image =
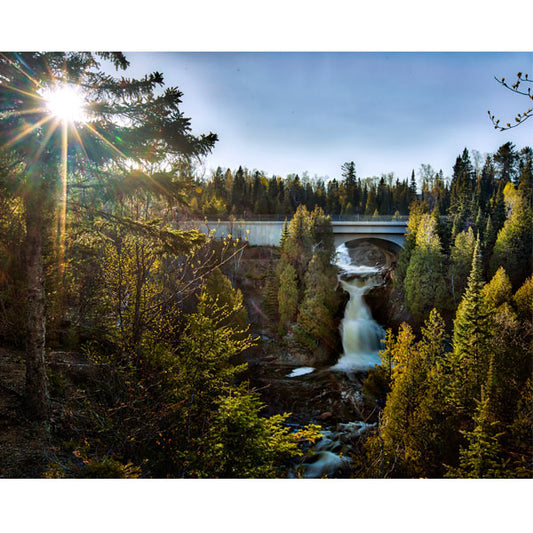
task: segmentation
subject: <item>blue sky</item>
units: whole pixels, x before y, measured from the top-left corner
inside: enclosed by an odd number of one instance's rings
[[[475,53],[297,52],[216,52],[156,53],[127,53],[131,64],[130,75],[139,75],[157,69],[164,74],[167,85],[177,85],[184,94],[182,109],[191,118],[194,133],[214,131],[220,139],[204,166],[207,173],[218,166],[236,168],[240,165],[284,176],[291,173],[338,177],[343,162],[353,160],[360,178],[391,172],[402,179],[425,163],[450,176],[455,159],[464,147],[484,153],[492,152],[509,140],[520,147],[533,144],[533,120],[507,132],[494,131],[487,114],[488,108],[506,121],[530,104],[526,97],[517,96],[495,82],[493,75],[513,79],[518,71],[533,74],[533,53]]]

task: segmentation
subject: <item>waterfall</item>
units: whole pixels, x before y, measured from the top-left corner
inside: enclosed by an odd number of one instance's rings
[[[384,330],[372,317],[371,313],[364,300],[364,295],[372,288],[383,284],[382,267],[376,259],[376,254],[380,257],[375,246],[369,245],[363,246],[357,251],[355,261],[344,244],[337,248],[337,259],[336,263],[339,268],[339,282],[350,297],[346,307],[345,314],[340,326],[344,353],[333,369],[348,371],[353,370],[365,370],[381,362],[378,353],[380,346],[380,341],[384,336]]]

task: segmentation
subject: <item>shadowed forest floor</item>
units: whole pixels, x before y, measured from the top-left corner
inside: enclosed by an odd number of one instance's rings
[[[24,353],[0,347],[0,478],[30,478],[41,477],[47,463],[47,458],[51,449],[51,444],[44,426],[30,421],[25,415],[22,395],[24,388],[25,372]]]

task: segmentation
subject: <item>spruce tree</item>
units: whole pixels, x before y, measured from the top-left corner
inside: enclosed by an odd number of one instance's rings
[[[414,169],[413,168],[411,175],[409,185],[409,190],[411,198],[411,200],[415,199],[417,195],[417,186],[416,182]]]
[[[459,216],[459,220],[464,220],[471,217],[472,201],[472,194],[474,190],[474,173],[467,148],[465,148],[462,155],[456,158],[456,162],[453,168],[453,174],[450,186],[450,214]],[[462,227],[457,230],[462,231]]]
[[[518,181],[518,189],[531,207],[533,200],[533,149],[526,147],[521,152],[520,165],[520,169]]]
[[[499,147],[498,151],[494,155],[494,160],[498,167],[500,182],[505,185],[507,182],[515,180],[516,172],[516,167],[518,156],[515,149],[515,145],[511,142],[508,142]]]
[[[489,363],[491,339],[490,337],[489,316],[482,294],[483,285],[481,255],[479,241],[476,240],[472,261],[472,265],[466,290],[457,310],[454,322],[453,343],[453,394],[458,402],[458,408],[465,413],[473,408],[475,400],[480,398],[481,385],[485,382]]]
[[[339,196],[339,185],[337,179],[332,179],[327,184],[327,197],[326,202],[327,212],[332,215],[340,214],[341,210],[341,206]]]
[[[505,202],[503,193],[505,185],[501,182],[499,182],[495,195],[491,198],[490,203],[490,214],[492,219],[492,223],[494,228],[494,232],[497,234],[503,226],[505,222],[507,216]]]
[[[451,468],[447,473],[447,477],[474,478],[492,478],[507,477],[502,459],[500,456],[501,450],[499,439],[503,433],[497,433],[497,422],[492,418],[490,396],[482,391],[481,399],[477,401],[477,405],[474,417],[474,430],[465,432],[466,440],[466,445],[460,450],[459,467],[455,469]]]
[[[237,214],[241,214],[244,212],[246,205],[246,183],[243,170],[240,165],[237,171],[234,176],[231,191],[231,209],[233,213]]]
[[[217,168],[213,176],[213,182],[214,192],[217,198],[221,199],[225,203],[227,191],[225,185],[225,177],[221,168],[222,167],[217,167]]]
[[[279,247],[283,250],[287,241],[289,237],[289,227],[288,222],[286,217],[284,221],[284,222],[280,239]]]
[[[487,157],[481,173],[477,182],[476,191],[476,199],[481,207],[487,206],[493,194],[495,187],[495,171],[492,158],[489,154]]]
[[[478,207],[477,214],[474,222],[473,229],[476,234],[480,237],[481,242],[483,242],[484,238],[484,233],[486,225],[483,213],[481,207]]]
[[[497,233],[494,228],[491,215],[489,215],[487,219],[486,225],[483,234],[483,252],[486,263],[486,258],[491,256],[494,245],[497,237]]]
[[[456,236],[454,245],[451,250],[450,259],[450,279],[454,301],[460,301],[471,269],[475,242],[474,234],[471,227],[467,231],[463,231]]]
[[[347,162],[342,165],[342,175],[344,179],[343,183],[346,193],[345,214],[351,214],[356,211],[354,211],[354,206],[356,206],[358,202],[357,193],[357,184],[356,177],[355,164],[352,160],[351,162]],[[349,203],[351,206],[350,212],[346,211],[346,207]]]
[[[279,280],[278,301],[280,321],[280,331],[283,332],[286,330],[288,324],[296,318],[299,298],[297,273],[293,266],[287,261],[280,260],[278,266]]]
[[[367,215],[372,215],[377,214],[377,206],[378,208],[377,200],[376,189],[373,185],[369,188],[364,213]]]

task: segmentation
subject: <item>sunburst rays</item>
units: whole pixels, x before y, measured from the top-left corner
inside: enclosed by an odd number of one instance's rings
[[[87,88],[83,83],[88,71],[79,71],[72,77],[66,63],[60,69],[47,64],[45,76],[37,80],[34,72],[23,60],[15,61],[4,54],[0,53],[0,57],[18,72],[19,81],[8,83],[6,78],[0,78],[0,84],[4,89],[8,89],[12,96],[12,104],[5,108],[0,118],[11,119],[12,126],[11,135],[0,148],[10,149],[30,140],[28,144],[30,155],[24,162],[27,170],[32,173],[39,172],[39,162],[43,160],[43,153],[53,154],[57,150],[58,161],[57,165],[58,195],[56,206],[56,222],[55,250],[57,261],[57,288],[60,301],[66,266],[66,241],[68,180],[71,152],[70,147],[75,145],[82,160],[91,161],[90,153],[94,150],[93,142],[127,164],[138,160],[124,152],[106,132],[105,127],[107,121],[121,127],[128,127],[119,119],[105,118],[101,124],[90,110],[98,108],[98,102],[90,99],[93,93],[86,93]],[[85,113],[78,113],[75,109],[70,111],[63,108],[64,100],[70,100],[72,105],[84,107]],[[94,95],[99,95],[99,87],[93,87]],[[26,190],[26,194],[32,194],[32,190]],[[154,180],[155,185],[162,186]]]
[[[44,116],[34,124],[28,124],[17,134],[13,138],[9,140],[5,143],[4,148],[8,148],[20,141],[42,126],[51,121],[55,117],[51,116]]]
[[[45,85],[30,74],[25,67],[13,61],[3,53],[2,58],[21,74],[26,81],[32,85],[33,89],[17,87],[12,84],[4,83],[3,87],[13,94],[13,109],[4,113],[4,118],[14,119],[13,135],[2,146],[7,149],[27,140],[33,133],[35,141],[31,157],[26,163],[26,168],[32,172],[38,171],[38,163],[44,151],[50,148],[50,143],[54,135],[60,129],[61,141],[59,171],[60,185],[57,206],[56,248],[57,268],[57,288],[60,301],[63,290],[65,267],[68,163],[69,133],[81,148],[83,154],[87,158],[87,152],[78,128],[83,127],[83,122],[88,118],[84,112],[83,94],[78,86],[56,77],[47,64],[50,83]],[[63,69],[62,78],[66,79],[66,69]],[[26,192],[32,195],[32,190]]]
[[[67,180],[68,170],[67,166],[68,156],[68,126],[66,121],[63,121],[62,126],[61,161],[61,187],[60,200],[58,208],[58,239],[57,268],[58,290],[60,297],[59,304],[61,304],[64,283],[65,261],[66,237],[67,192]]]

